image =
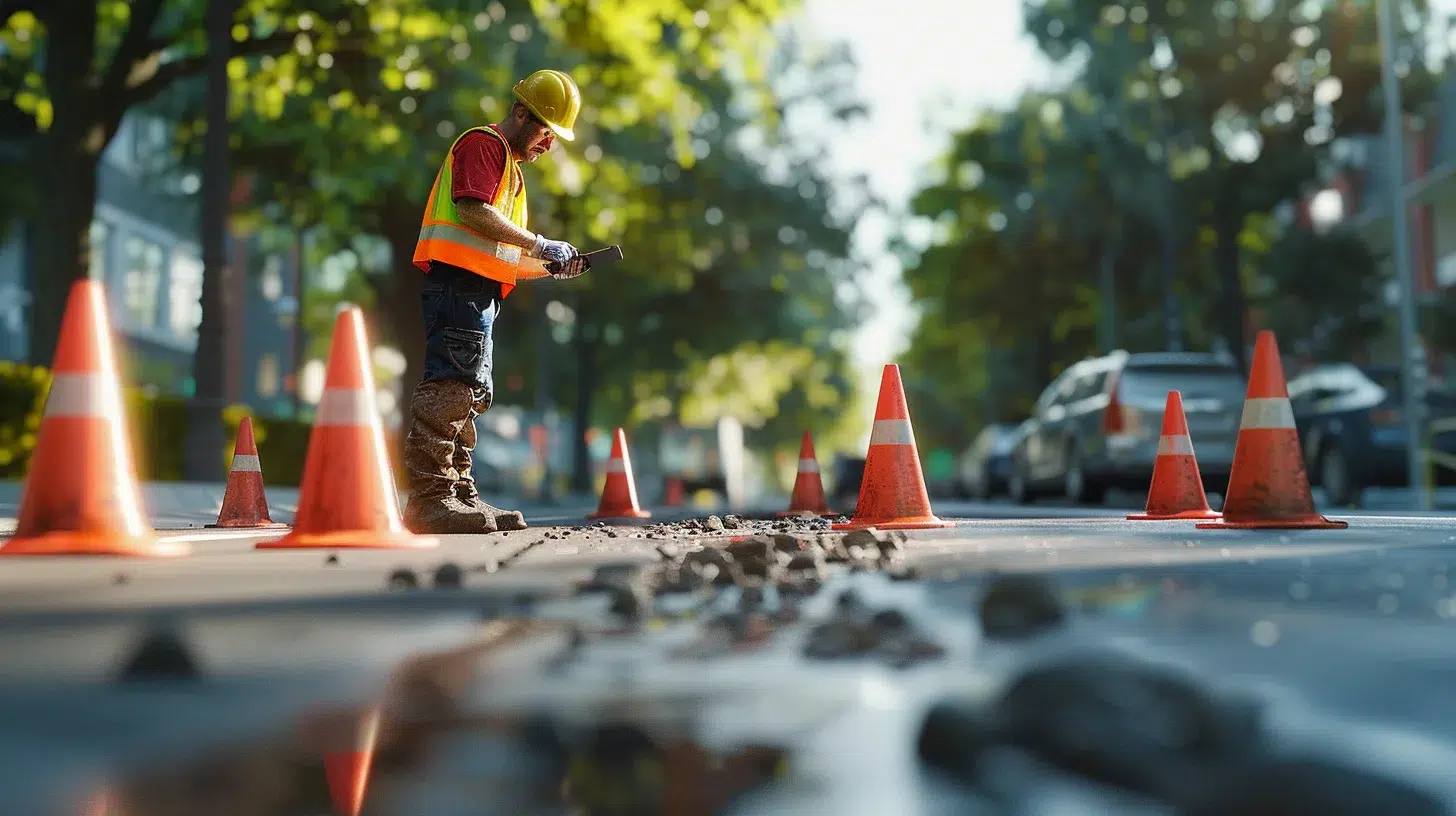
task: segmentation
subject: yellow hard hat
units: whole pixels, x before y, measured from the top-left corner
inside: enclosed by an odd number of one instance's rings
[[[535,72],[518,82],[513,89],[514,96],[557,135],[568,142],[574,140],[573,128],[581,106],[580,92],[576,84],[567,74],[556,70],[544,69]]]

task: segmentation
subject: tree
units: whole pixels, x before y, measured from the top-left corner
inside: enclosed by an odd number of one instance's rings
[[[1267,326],[1277,332],[1282,346],[1295,355],[1322,362],[1349,361],[1383,329],[1387,311],[1381,278],[1376,274],[1376,262],[1365,242],[1349,228],[1321,234],[1300,227],[1285,231],[1261,260],[1265,275],[1273,282],[1259,304],[1265,307]]]
[[[1245,354],[1245,280],[1252,271],[1242,260],[1241,246],[1248,219],[1298,195],[1316,176],[1316,169],[1335,135],[1374,131],[1380,123],[1379,56],[1373,4],[1336,0],[1310,3],[1285,0],[1257,3],[1154,0],[1109,3],[1104,0],[1026,0],[1027,28],[1053,59],[1081,58],[1099,106],[1124,114],[1136,110],[1150,125],[1139,140],[1166,156],[1182,201],[1192,203],[1197,223],[1211,230],[1225,340],[1242,366]],[[1405,103],[1412,110],[1429,95],[1432,77],[1418,57],[1424,54],[1427,11],[1425,0],[1405,0],[1396,58],[1405,68]]]

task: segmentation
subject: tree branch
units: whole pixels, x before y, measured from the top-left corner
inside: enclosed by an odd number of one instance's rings
[[[145,58],[136,62],[130,72],[124,87],[118,96],[126,108],[151,100],[178,80],[203,73],[210,59],[206,53],[181,58],[165,63],[161,62],[162,50],[154,50]],[[284,53],[293,45],[294,33],[280,32],[267,37],[254,39],[235,44],[233,51],[235,57]]]
[[[130,22],[102,80],[101,86],[104,98],[114,98],[125,88],[134,69],[144,59],[159,58],[161,49],[151,34],[163,4],[163,0],[135,0],[130,11]]]

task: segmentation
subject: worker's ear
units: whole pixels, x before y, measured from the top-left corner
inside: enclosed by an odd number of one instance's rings
[[[523,104],[518,101],[513,103],[511,111],[512,117],[517,123],[523,125],[531,115],[529,109]]]

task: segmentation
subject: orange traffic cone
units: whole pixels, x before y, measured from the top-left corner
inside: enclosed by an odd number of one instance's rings
[[[831,525],[831,529],[844,530],[872,527],[887,529],[919,529],[949,527],[954,523],[936,518],[931,508],[897,364],[887,364],[884,369],[859,497],[853,518],[847,522]]]
[[[257,543],[259,549],[330,548],[426,548],[439,546],[438,538],[414,536],[403,525],[392,471],[389,465],[368,354],[369,347],[361,311],[353,305],[341,311],[336,320],[325,382],[307,452],[293,531],[280,539]]]
[[[1296,428],[1274,334],[1266,330],[1259,332],[1221,521],[1196,524],[1199,529],[1241,528],[1338,529],[1349,527],[1346,522],[1330,520],[1315,512],[1299,437]]]
[[[813,443],[812,433],[806,429],[802,436],[797,475],[790,499],[790,506],[788,510],[777,513],[779,517],[805,515],[833,515],[832,511],[828,508]]]
[[[70,289],[53,363],[52,380],[27,476],[14,536],[0,548],[0,555],[73,555],[176,556],[190,553],[187,543],[158,539],[144,520],[139,486],[132,456],[103,289],[99,281],[81,280]]]
[[[324,755],[325,771],[334,809],[339,816],[358,816],[362,810],[372,763],[375,739],[377,734],[379,713],[377,709],[371,709],[358,721],[356,730],[349,741],[340,743],[338,749]]]
[[[588,514],[587,518],[651,518],[651,513],[640,508],[623,428],[619,427],[615,429],[612,451],[607,466],[607,473],[597,512]]]
[[[1221,515],[1209,507],[1188,429],[1180,392],[1173,390],[1168,393],[1157,454],[1155,458],[1150,488],[1144,513],[1127,515],[1128,520],[1193,519],[1216,519]]]
[[[244,416],[240,423],[226,488],[217,523],[209,527],[244,528],[262,528],[283,527],[287,526],[273,521],[269,516],[260,464],[250,417]]]

